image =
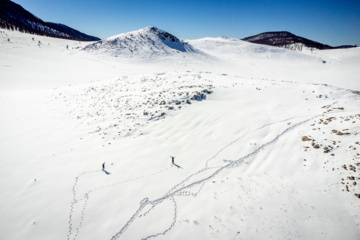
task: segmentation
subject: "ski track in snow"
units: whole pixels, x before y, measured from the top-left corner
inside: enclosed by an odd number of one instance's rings
[[[148,239],[158,237],[156,236],[164,235],[174,227],[177,219],[177,213],[178,211],[175,196],[181,196],[186,197],[190,196],[195,197],[202,189],[206,182],[217,175],[225,169],[236,167],[244,163],[245,160],[255,156],[256,155],[265,148],[275,143],[281,137],[295,128],[311,120],[324,114],[324,113],[309,117],[303,121],[297,123],[287,128],[270,141],[262,145],[250,153],[236,160],[225,160],[226,165],[209,167],[209,163],[217,157],[221,153],[241,139],[267,127],[275,124],[285,122],[297,118],[304,118],[304,116],[294,117],[272,123],[268,123],[239,137],[222,148],[209,159],[206,162],[204,168],[190,175],[172,188],[162,197],[155,200],[149,200],[148,198],[144,198],[140,203],[139,208],[135,211],[133,215],[123,226],[120,230],[111,237],[111,240],[119,239],[137,218],[145,217],[157,206],[166,200],[172,200],[174,207],[173,211],[174,213],[173,221],[168,228],[161,232],[148,236],[142,239]],[[100,170],[84,172],[76,177],[73,189],[73,199],[70,206],[69,223],[69,230],[67,240],[76,240],[81,229],[85,214],[87,205],[91,194],[103,189],[118,186],[118,185],[130,182],[135,181],[162,173],[171,168],[169,167],[156,172],[111,184],[98,187],[86,192],[81,199],[77,199],[77,194],[76,187],[79,180],[83,175],[103,172]],[[74,225],[73,218],[75,203],[83,202],[80,220],[75,231],[74,231]],[[209,173],[209,175],[199,180],[189,182],[189,180],[197,175],[206,171],[215,170],[215,171]],[[195,193],[188,190],[196,186],[200,187]],[[143,213],[142,212],[146,206],[151,206],[150,209]]]

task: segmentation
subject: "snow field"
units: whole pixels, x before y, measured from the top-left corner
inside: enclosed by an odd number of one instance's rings
[[[260,166],[264,164],[265,171],[276,169],[276,175],[287,177],[292,176],[298,172],[297,168],[294,168],[294,163],[286,161],[284,162],[273,161],[274,158],[286,159],[290,154],[288,150],[284,153],[278,151],[272,153],[274,149],[266,154],[266,148],[275,142],[281,136],[286,134],[288,130],[290,131],[298,126],[308,123],[313,119],[326,112],[322,107],[328,103],[333,104],[334,106],[334,111],[342,111],[337,109],[335,105],[339,105],[339,101],[333,103],[332,87],[308,85],[296,84],[302,87],[295,90],[289,90],[294,83],[284,83],[275,85],[271,82],[267,85],[263,83],[262,86],[264,90],[251,84],[246,84],[246,80],[240,78],[240,82],[227,82],[227,85],[224,85],[225,79],[222,79],[219,89],[204,102],[196,104],[201,108],[201,112],[205,109],[206,113],[203,113],[201,119],[201,123],[196,119],[187,119],[182,115],[183,121],[187,121],[187,123],[177,121],[177,116],[174,116],[175,124],[182,126],[186,126],[185,128],[171,127],[159,135],[163,138],[168,135],[170,139],[175,144],[177,143],[176,139],[182,135],[192,134],[194,128],[209,129],[208,124],[219,122],[221,126],[215,126],[211,129],[217,134],[213,133],[198,137],[204,139],[211,138],[211,135],[226,135],[223,131],[226,121],[221,119],[222,117],[231,115],[230,113],[232,107],[239,110],[245,110],[244,112],[240,111],[240,114],[232,117],[235,119],[241,119],[245,113],[251,116],[259,116],[263,118],[268,119],[269,115],[273,114],[276,108],[279,112],[283,111],[280,106],[285,102],[283,98],[289,99],[292,95],[294,102],[286,102],[286,109],[293,105],[301,99],[305,102],[312,98],[313,105],[302,109],[297,106],[296,113],[307,114],[307,116],[302,116],[284,119],[278,122],[268,123],[252,131],[225,145],[211,158],[207,159],[207,161],[201,161],[197,164],[192,163],[192,168],[199,164],[199,171],[196,171],[183,181],[176,185],[166,194],[164,196],[167,200],[155,200],[155,205],[150,204],[150,209],[167,209],[166,211],[174,212],[173,215],[177,216],[178,211],[177,198],[173,197],[173,194],[181,199],[184,197],[195,197],[208,181],[209,182],[213,175],[215,177],[224,170],[227,169],[226,165],[231,164],[231,161],[237,161],[242,153],[250,153],[249,158],[259,155],[259,158],[266,159],[268,155],[270,159],[264,163],[260,162]],[[140,227],[129,227],[128,229],[126,224],[124,226],[125,228],[118,232],[119,235],[115,235],[111,237],[128,238],[125,236],[132,236],[136,238],[146,238],[155,235],[159,236],[166,233],[173,228],[173,221],[167,220],[168,229],[163,227],[162,231],[158,231],[151,235],[151,230],[147,234],[145,230],[140,232],[136,231]],[[244,87],[248,92],[250,88],[255,93],[266,90],[270,92],[267,97],[271,96],[273,101],[268,105],[258,96],[253,94],[253,99],[249,101],[250,96],[239,94],[241,87],[237,86],[242,83],[249,86]],[[219,106],[215,109],[223,109],[225,108],[224,113],[216,113],[217,120],[213,118],[211,109],[214,107],[214,103],[211,103],[211,108],[206,110],[209,102],[216,101],[216,97],[224,96],[225,100],[228,96],[226,103],[228,107],[226,110],[225,106]],[[127,224],[136,226],[141,225],[142,220],[144,219],[138,220],[145,210],[141,209],[135,219],[128,219],[133,220],[127,223]],[[238,90],[237,94],[237,98],[245,99],[245,101],[234,100],[235,96],[231,96],[227,95],[229,87]],[[188,148],[198,144],[200,149],[204,142],[210,142],[210,140],[206,140],[201,142],[196,139],[189,144],[185,145]],[[192,108],[188,108],[184,111],[190,111],[189,117],[193,118],[195,114],[191,110],[199,113],[199,109]],[[246,109],[250,101],[254,104],[256,101],[259,107],[250,110]],[[296,229],[290,236],[295,237],[303,237],[303,235],[298,233],[296,236]],[[342,90],[337,91],[343,91],[344,95],[352,97],[352,93]],[[273,94],[282,89],[283,95],[278,95]],[[257,172],[259,168],[256,163],[255,166],[251,166],[250,169],[254,168]],[[169,207],[169,201],[175,202],[174,207]],[[298,137],[295,146],[301,142],[301,137]],[[177,141],[183,145],[183,140],[181,139]],[[301,167],[302,161],[296,161]],[[239,145],[246,145],[239,149]],[[184,150],[179,152],[187,152],[183,146]],[[320,98],[320,92],[324,97]],[[313,115],[318,111],[319,115]],[[230,122],[231,126],[237,126]],[[202,134],[201,131],[194,133]],[[166,205],[167,207],[162,208],[162,205]],[[301,149],[298,145],[297,151]],[[193,221],[199,223],[198,219]],[[233,102],[234,106],[228,103]],[[267,111],[262,111],[264,107]],[[205,164],[205,168],[200,167]],[[149,127],[153,130],[154,126]],[[243,164],[242,160],[238,163]],[[209,163],[211,166],[206,167]],[[137,202],[141,201],[140,197]],[[151,135],[151,131],[147,133]],[[256,141],[252,141],[255,139],[259,139]],[[176,129],[176,132],[171,129]],[[261,115],[258,111],[262,112]],[[288,93],[290,96],[286,96]],[[244,142],[249,144],[243,144]],[[244,162],[248,164],[250,162]]]
[[[263,47],[259,56],[254,45],[243,46],[243,50],[233,54],[220,54],[231,40],[217,40],[217,53],[201,40],[198,45],[188,42],[207,54],[199,56],[182,54],[164,57],[151,56],[151,64],[142,59],[123,59],[106,56],[94,56],[76,49],[78,42],[38,37],[47,51],[32,42],[32,35],[7,32],[2,34],[0,108],[0,164],[1,186],[0,229],[0,238],[11,239],[258,239],[356,239],[360,236],[359,207],[359,156],[358,142],[360,105],[356,79],[357,68],[349,61],[357,61],[358,49],[353,52],[295,53]],[[317,53],[324,59],[338,59],[324,66]],[[172,165],[170,156],[175,156],[175,162],[180,168]],[[106,162],[105,173],[101,168],[102,162]],[[195,94],[199,100],[191,100]]]

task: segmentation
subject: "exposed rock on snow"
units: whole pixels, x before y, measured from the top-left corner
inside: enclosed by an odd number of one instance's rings
[[[190,100],[204,101],[207,95],[211,94],[214,87],[210,83],[213,81],[207,79],[200,74],[188,75],[183,75],[175,73],[169,74],[159,73],[150,75],[124,76],[120,78],[104,81],[97,81],[85,84],[60,88],[53,91],[52,99],[60,100],[69,110],[70,117],[75,118],[81,121],[89,133],[99,135],[103,139],[107,141],[112,141],[122,137],[141,134],[141,128],[149,122],[165,119],[167,113],[174,112],[182,109],[191,104]]]
[[[360,154],[356,147],[360,143],[356,141],[360,130],[356,122],[360,120],[360,114],[344,115],[342,107],[332,108],[329,114],[334,114],[334,115],[324,120],[321,118],[316,120],[311,124],[313,132],[317,137],[318,144],[313,140],[312,145],[315,149],[313,151],[318,151],[321,145],[324,154],[330,154],[330,156],[324,155],[324,167],[327,171],[340,172],[340,177],[344,168],[346,174],[355,173],[360,170]],[[347,176],[346,179],[339,177],[339,182],[345,186],[345,190],[343,187],[341,190],[346,192],[350,192],[357,196],[359,189],[356,187],[360,178],[352,176]],[[311,148],[306,143],[307,135],[301,138],[306,144],[304,148],[306,152],[310,153],[312,152]],[[351,131],[344,134],[337,130],[331,128],[335,126],[347,128],[343,130]],[[312,164],[311,159],[307,158],[307,164]],[[355,143],[349,145],[343,143]],[[318,125],[318,129],[314,127]]]

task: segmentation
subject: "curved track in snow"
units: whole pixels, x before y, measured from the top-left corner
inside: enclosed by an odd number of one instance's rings
[[[140,203],[139,207],[123,226],[111,238],[111,240],[119,239],[127,230],[136,219],[145,217],[157,206],[167,200],[171,200],[173,203],[173,221],[169,223],[169,227],[163,231],[143,238],[144,239],[150,239],[162,235],[164,235],[174,227],[177,219],[177,209],[176,196],[189,196],[196,197],[197,195],[202,189],[206,182],[214,177],[224,170],[226,169],[235,167],[241,165],[246,160],[257,155],[259,152],[273,144],[281,137],[295,128],[321,115],[316,115],[295,124],[287,128],[270,141],[260,146],[252,152],[236,160],[227,160],[223,166],[216,166],[210,167],[209,165],[218,155],[243,138],[274,124],[285,122],[297,118],[305,118],[303,117],[295,117],[272,123],[266,124],[241,136],[223,147],[210,158],[206,162],[204,168],[190,175],[170,189],[164,196],[154,200],[149,200],[148,198],[144,198]],[[169,167],[159,171],[138,177],[122,181],[112,184],[101,186],[88,191],[81,198],[77,198],[77,185],[80,178],[85,175],[101,172],[102,170],[85,172],[76,177],[73,189],[73,199],[70,206],[69,225],[69,230],[67,240],[76,240],[81,229],[85,214],[88,201],[91,195],[100,190],[106,188],[114,187],[123,184],[159,174],[171,168]],[[82,202],[81,216],[76,228],[73,218],[74,210],[75,205]],[[207,173],[205,172],[210,171],[205,176],[197,180],[191,181],[191,179],[197,176],[197,175]],[[190,190],[198,186],[198,189],[194,192]],[[148,209],[145,211],[146,206]]]
[[[191,175],[174,187],[167,193],[162,197],[151,201],[147,198],[145,198],[140,202],[140,206],[134,214],[114,236],[110,239],[112,240],[119,239],[122,235],[135,220],[139,217],[141,217],[147,214],[156,206],[169,199],[175,200],[175,196],[196,196],[206,182],[214,177],[224,170],[228,168],[236,167],[240,165],[247,159],[252,157],[256,155],[265,148],[273,144],[278,141],[278,139],[293,129],[319,116],[317,115],[300,122],[288,128],[287,128],[273,139],[270,141],[262,145],[258,148],[245,156],[238,159],[230,162],[224,166],[220,167],[207,167]],[[173,228],[176,221],[177,211],[176,203],[175,201],[174,213],[174,221],[167,229],[162,232],[148,236],[142,239],[149,239],[160,235],[164,235]],[[207,176],[199,180],[191,182],[187,184],[186,183],[190,178],[198,174],[210,169],[217,169],[211,173]],[[200,186],[200,189],[194,194],[192,194],[186,190],[196,186]],[[236,140],[232,142],[219,151],[215,156],[225,149],[233,144],[242,138],[242,136]],[[151,205],[151,209],[143,215],[140,214],[147,205]],[[267,126],[271,125],[276,123],[271,123],[263,126],[255,130],[251,133],[255,132]],[[290,120],[287,119],[280,122]]]

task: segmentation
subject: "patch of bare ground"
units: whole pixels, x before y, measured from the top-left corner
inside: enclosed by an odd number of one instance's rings
[[[360,179],[359,175],[360,167],[360,144],[358,140],[359,139],[360,127],[356,123],[360,121],[360,114],[347,115],[343,114],[329,117],[316,119],[311,125],[314,134],[302,136],[301,139],[304,151],[308,152],[315,151],[322,151],[321,160],[325,159],[323,167],[325,169],[329,172],[339,172],[340,191],[347,192],[360,199],[360,193],[359,189]],[[311,159],[307,158],[304,165],[305,167]],[[340,107],[336,110],[344,110],[344,108]],[[314,161],[318,161],[321,159],[312,159]]]

